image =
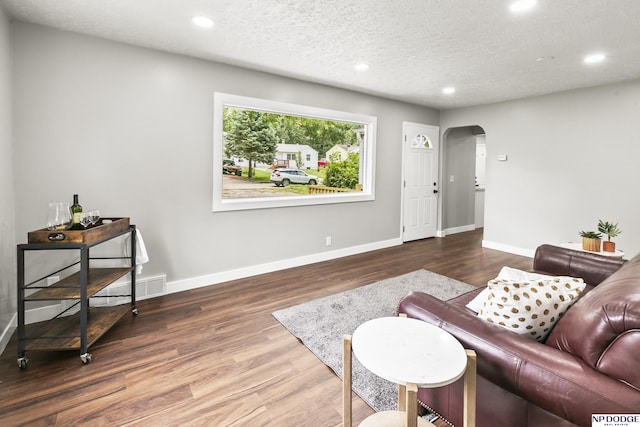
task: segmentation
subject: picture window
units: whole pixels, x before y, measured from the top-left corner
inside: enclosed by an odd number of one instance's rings
[[[360,114],[220,93],[214,93],[213,184],[213,211],[226,211],[368,201],[374,200],[376,117]]]

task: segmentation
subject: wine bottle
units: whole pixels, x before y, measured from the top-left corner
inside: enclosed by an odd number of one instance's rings
[[[81,223],[82,217],[82,211],[83,213],[82,207],[79,203],[77,194],[73,194],[73,204],[70,208],[72,215],[72,224],[70,229],[75,230],[82,230],[83,228]]]

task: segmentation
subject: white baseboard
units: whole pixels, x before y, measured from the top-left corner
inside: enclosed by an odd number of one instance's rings
[[[482,247],[501,251],[531,258],[533,258],[535,254],[535,249],[531,249],[518,247],[490,241],[484,240],[482,242]]]
[[[167,282],[165,292],[151,295],[139,295],[139,300],[217,284],[224,282],[310,264],[395,246],[403,244],[402,239],[398,238],[379,242],[290,259],[232,270],[175,281]],[[59,313],[61,308],[59,304],[28,310],[25,314],[26,323],[30,323],[47,320]],[[533,258],[535,250],[526,249],[494,242],[483,240],[482,247]],[[0,353],[5,348],[17,326],[17,315],[14,314],[12,320],[0,336]],[[437,233],[439,238],[451,234],[475,230],[475,225],[451,228]],[[160,280],[161,276],[140,280]],[[156,286],[155,291],[159,290]]]
[[[229,281],[301,266],[357,254],[390,247],[397,246],[402,244],[402,240],[398,238],[354,247],[352,247],[326,252],[295,258],[256,265],[192,278],[175,281],[167,283],[166,290],[166,294],[169,294],[202,287]]]
[[[439,233],[442,235],[438,237],[444,237],[448,235],[454,234],[471,231],[475,230],[476,228],[475,224],[468,224],[470,225],[461,226],[450,228],[443,230]]]
[[[4,352],[4,351],[12,336],[16,328],[17,322],[17,313],[14,313],[11,320],[4,330],[0,336],[0,353]]]
[[[404,242],[399,238],[384,241],[315,254],[301,257],[257,265],[170,282],[165,282],[165,275],[137,280],[137,292],[136,299],[141,300],[207,286],[224,282],[301,266],[390,247],[397,246]],[[25,324],[47,320],[58,314],[64,307],[60,304],[56,304],[27,310],[25,314]],[[5,348],[17,326],[17,315],[14,314],[13,318],[0,337],[0,353]],[[128,282],[118,281],[112,285],[116,287],[128,286]],[[99,305],[118,303],[117,299],[113,301],[109,297],[104,303]],[[143,290],[139,288],[144,284]],[[118,292],[117,288],[113,291]]]

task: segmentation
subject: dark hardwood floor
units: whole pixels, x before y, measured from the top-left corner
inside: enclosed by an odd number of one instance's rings
[[[29,366],[24,371],[17,368],[15,334],[0,358],[0,423],[4,426],[70,426],[79,425],[104,426],[341,426],[341,380],[272,317],[271,313],[276,310],[423,268],[481,287],[505,265],[525,269],[531,269],[531,259],[481,247],[482,229],[470,232],[412,242],[395,247],[234,281],[139,302],[140,316],[126,316],[91,348],[93,362],[84,366],[76,352],[28,352]],[[373,412],[361,399],[354,395],[354,425]]]

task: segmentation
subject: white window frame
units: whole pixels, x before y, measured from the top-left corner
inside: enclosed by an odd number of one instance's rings
[[[285,207],[342,203],[364,202],[375,200],[375,147],[377,127],[377,117],[373,116],[268,100],[214,92],[213,142],[213,212]],[[326,194],[273,197],[263,197],[230,199],[222,197],[223,183],[222,165],[223,153],[223,115],[224,107],[237,108],[296,116],[361,124],[366,128],[364,143],[360,148],[360,183],[364,186],[362,191]]]

